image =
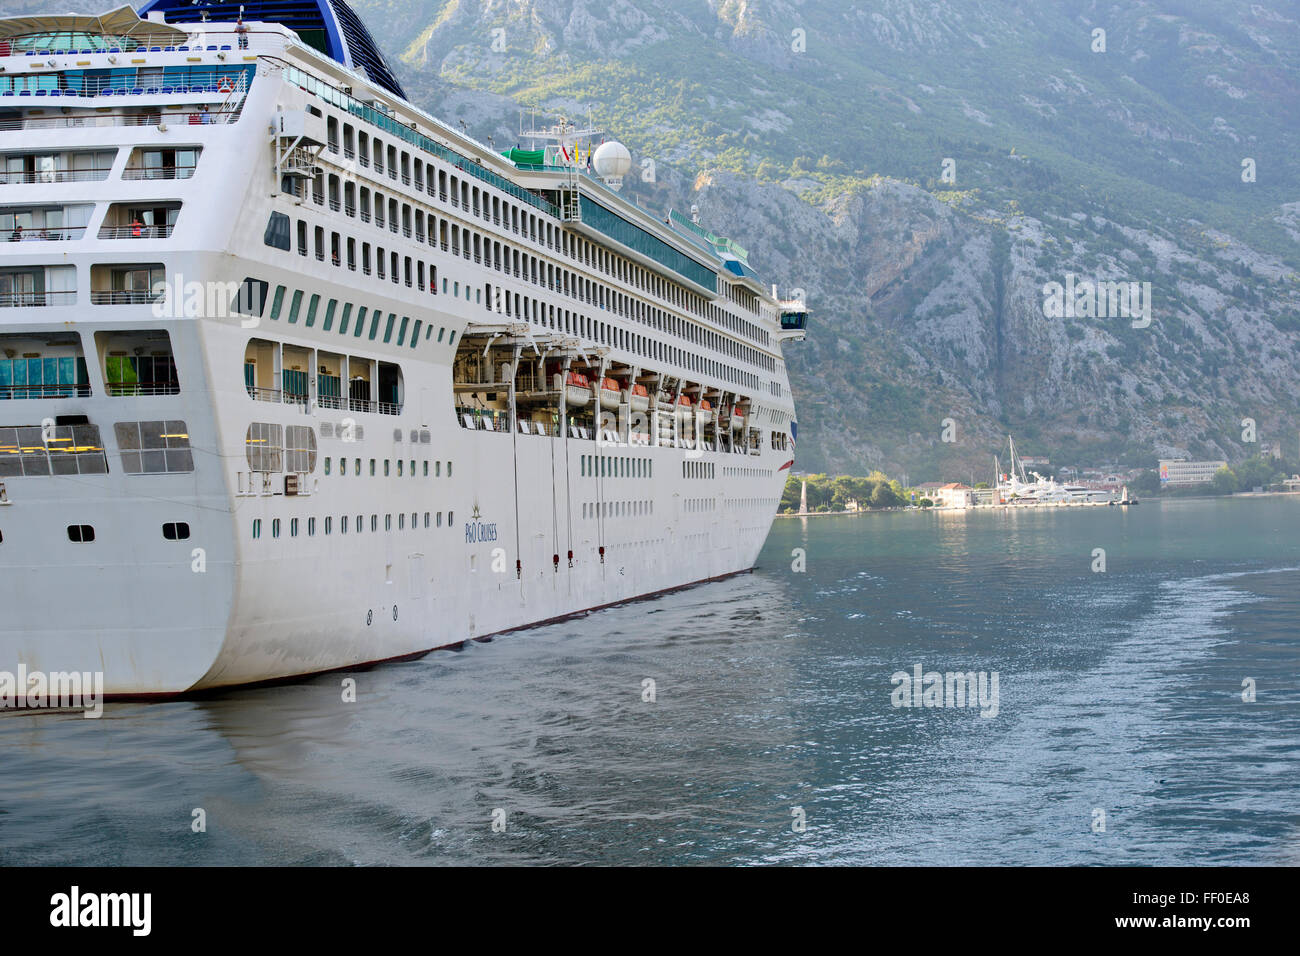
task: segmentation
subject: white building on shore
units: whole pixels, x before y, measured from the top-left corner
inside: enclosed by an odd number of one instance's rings
[[[1227,462],[1222,460],[1210,461],[1192,461],[1185,459],[1159,459],[1159,479],[1162,485],[1187,485],[1210,483],[1218,470],[1227,466]]]

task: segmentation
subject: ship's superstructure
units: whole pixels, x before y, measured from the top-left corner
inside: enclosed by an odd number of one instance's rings
[[[102,672],[108,694],[166,694],[279,678],[404,656],[751,568],[771,524],[793,456],[795,421],[781,343],[804,335],[807,307],[760,284],[741,248],[686,217],[651,215],[610,188],[627,169],[626,150],[603,147],[593,164],[563,148],[506,156],[412,106],[360,22],[341,0],[234,4],[158,0],[141,11],[0,19],[0,569],[6,612],[0,625],[0,670]]]

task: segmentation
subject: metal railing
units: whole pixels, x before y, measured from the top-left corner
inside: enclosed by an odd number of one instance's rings
[[[46,291],[44,292],[22,292],[0,293],[0,307],[43,307],[72,304],[76,302],[76,291]]]
[[[187,179],[193,176],[196,168],[193,164],[183,166],[143,167],[126,167],[123,171],[122,180],[168,180]]]
[[[213,109],[213,110],[118,113],[91,113],[83,115],[5,117],[0,120],[0,131],[12,131],[61,128],[126,127],[152,126],[166,123],[174,123],[178,125],[200,125],[223,124],[234,122],[239,113],[238,109]],[[101,97],[115,91],[103,91]]]
[[[91,290],[91,304],[147,304],[163,300],[163,292],[128,290]]]
[[[92,393],[90,385],[86,384],[52,384],[50,385],[36,385],[20,386],[16,385],[0,386],[0,400],[13,399],[24,399],[78,397],[90,397]]]
[[[119,239],[132,238],[136,239],[149,238],[166,238],[171,236],[174,230],[174,225],[158,225],[148,226],[144,225],[110,226],[106,225],[101,227],[98,235],[98,239]]]
[[[70,240],[83,238],[86,226],[60,226],[58,227],[30,227],[23,229],[21,233],[16,230],[7,236],[0,236],[10,242],[43,241],[53,241]]]
[[[122,382],[106,381],[107,394],[113,397],[127,397],[169,395],[179,394],[179,384],[175,382]]]
[[[246,385],[246,390],[249,396],[255,400],[280,403],[280,390]]]
[[[72,170],[25,171],[0,171],[0,185],[11,184],[56,183],[102,181],[106,180],[112,167],[88,169]]]

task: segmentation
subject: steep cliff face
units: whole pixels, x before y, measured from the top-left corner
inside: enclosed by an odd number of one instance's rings
[[[793,183],[761,185],[728,173],[701,177],[694,200],[714,213],[715,227],[751,239],[751,257],[779,276],[800,276],[817,308],[815,334],[788,351],[801,422],[801,464],[811,468],[912,470],[957,476],[988,471],[988,458],[1008,429],[1062,461],[1132,459],[1139,463],[1160,453],[1235,457],[1253,450],[1241,441],[1241,419],[1255,419],[1259,435],[1291,437],[1296,410],[1294,383],[1300,367],[1294,324],[1300,315],[1295,275],[1286,263],[1220,236],[1213,257],[1188,252],[1174,235],[1116,225],[1099,217],[1080,215],[1044,221],[1023,215],[1000,217],[974,204],[949,206],[917,187],[880,179],[854,195],[816,206],[795,198]],[[1073,315],[1057,315],[1043,286],[1056,281],[1067,289],[1072,274],[1080,297],[1088,279],[1150,282],[1149,326],[1140,302],[1127,316],[1085,316],[1085,302],[1076,295]],[[942,441],[947,419],[954,442]]]
[[[800,468],[907,471],[912,479],[982,477],[1007,431],[1024,449],[1063,464],[1151,463],[1158,454],[1236,456],[1254,449],[1242,442],[1243,418],[1293,452],[1300,429],[1295,383],[1300,366],[1300,71],[1300,15],[1279,2],[1148,0],[1106,9],[1055,2],[877,0],[865,3],[762,0],[358,0],[353,4],[390,55],[413,99],[504,149],[518,140],[522,105],[587,115],[633,150],[635,171],[625,195],[657,208],[699,206],[705,226],[741,240],[764,280],[806,290],[815,313],[811,335],[786,351],[800,416]],[[1081,292],[1084,280],[1149,284],[1149,318],[1087,314],[1084,298],[1052,302],[1052,283]],[[0,0],[0,10],[35,9],[35,0]]]
[[[541,0],[407,4],[409,19],[387,25],[409,68],[409,83],[432,106],[505,145],[517,140],[518,103],[593,114],[655,172],[630,183],[627,194],[655,206],[698,207],[711,230],[739,238],[766,280],[806,289],[816,313],[813,332],[787,352],[801,420],[799,465],[810,469],[908,471],[912,477],[980,477],[1008,430],[1027,448],[1061,463],[1150,463],[1159,454],[1235,456],[1254,450],[1242,442],[1242,419],[1254,419],[1259,436],[1295,443],[1300,287],[1297,279],[1300,178],[1289,158],[1300,143],[1300,21],[1280,6],[1141,2],[1117,11],[1078,13],[1067,5],[890,1],[862,4]],[[1136,315],[1094,315],[1086,282],[1137,283]]]

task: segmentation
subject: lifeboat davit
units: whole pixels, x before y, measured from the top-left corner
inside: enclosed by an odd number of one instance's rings
[[[632,386],[630,394],[630,403],[633,411],[642,412],[647,412],[649,405],[648,391],[645,386],[637,384]]]
[[[592,391],[587,377],[579,372],[570,371],[564,379],[566,398],[566,405],[570,407],[584,407],[592,401]],[[554,377],[554,388],[558,391],[561,384],[561,375],[557,373]]]
[[[617,410],[621,402],[622,394],[619,384],[616,380],[607,377],[602,380],[600,391],[600,404],[603,409]]]

